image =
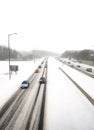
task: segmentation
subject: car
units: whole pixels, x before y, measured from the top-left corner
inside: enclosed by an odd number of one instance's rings
[[[69,61],[68,64],[71,64]]]
[[[45,62],[44,61],[40,63],[42,64],[41,65]]]
[[[41,65],[39,65],[38,68],[41,68]]]
[[[46,78],[45,77],[41,77],[39,81],[40,84],[46,84]]]
[[[82,66],[78,65],[76,66],[79,68]]]
[[[46,63],[45,68],[47,68],[47,64]]]
[[[25,80],[21,83],[21,88],[28,88],[30,84],[29,81]]]
[[[92,72],[92,68],[87,68],[86,71],[91,72]]]
[[[39,73],[39,70],[37,69],[36,68],[35,73]]]

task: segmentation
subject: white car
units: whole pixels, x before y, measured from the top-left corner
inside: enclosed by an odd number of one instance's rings
[[[21,88],[28,88],[30,84],[27,80],[23,81],[21,84]]]

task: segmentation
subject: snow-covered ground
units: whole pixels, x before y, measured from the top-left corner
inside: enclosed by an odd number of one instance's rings
[[[48,74],[47,83],[46,96],[45,115],[44,120],[45,118],[44,124],[45,122],[44,129],[45,130],[94,130],[94,107],[72,82],[68,78],[65,74],[60,71],[59,69],[60,65],[69,75],[70,73],[73,79],[73,77],[71,73],[73,73],[75,80],[78,76],[79,77],[78,73],[76,73],[77,69],[75,72],[69,66],[69,68],[65,65],[63,65],[56,61],[52,59],[49,59],[48,64]],[[89,77],[84,77],[84,74],[80,76],[82,76],[85,78],[84,79],[85,81],[80,80],[82,77],[79,78],[79,83],[84,82],[91,90],[91,83],[89,87],[86,81],[90,80],[91,81]]]
[[[89,76],[82,73],[76,70],[75,69],[61,63],[60,62],[60,66],[74,81],[86,92],[94,99],[94,78],[89,77]]]
[[[0,110],[1,108],[5,103],[15,92],[20,86],[20,85],[22,81],[29,78],[29,76],[33,75],[32,74],[41,62],[43,59],[39,59],[41,60],[36,60],[35,64],[34,61],[11,61],[11,65],[17,65],[19,66],[19,70],[16,75],[14,72],[13,72],[11,76],[11,80],[9,80],[9,74],[8,65],[8,61],[0,61]]]

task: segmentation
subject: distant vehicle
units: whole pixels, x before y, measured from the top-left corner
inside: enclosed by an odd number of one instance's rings
[[[70,62],[67,63],[70,64]]]
[[[41,77],[39,81],[40,84],[46,84],[46,78],[45,77]]]
[[[36,68],[35,73],[39,73],[39,70],[37,69]]]
[[[82,66],[78,65],[76,66],[79,68]]]
[[[41,65],[39,65],[38,68],[41,68]]]
[[[87,68],[86,71],[91,72],[92,72],[92,68]]]
[[[40,63],[43,64],[45,62],[43,61]]]
[[[63,63],[66,63],[66,61],[63,61]]]
[[[21,83],[21,88],[28,88],[30,84],[29,81],[26,80]]]
[[[47,68],[47,64],[46,63],[45,68]]]

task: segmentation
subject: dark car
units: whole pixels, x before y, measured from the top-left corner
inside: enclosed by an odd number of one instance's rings
[[[30,84],[29,81],[26,80],[21,83],[21,88],[28,88]]]
[[[92,68],[87,68],[86,71],[91,72],[92,72]]]
[[[39,69],[42,68],[40,64],[38,67]]]
[[[45,68],[47,68],[47,64],[46,63]]]
[[[46,84],[46,78],[45,77],[41,77],[39,81],[40,84]]]
[[[79,68],[82,66],[78,65],[76,66]]]

